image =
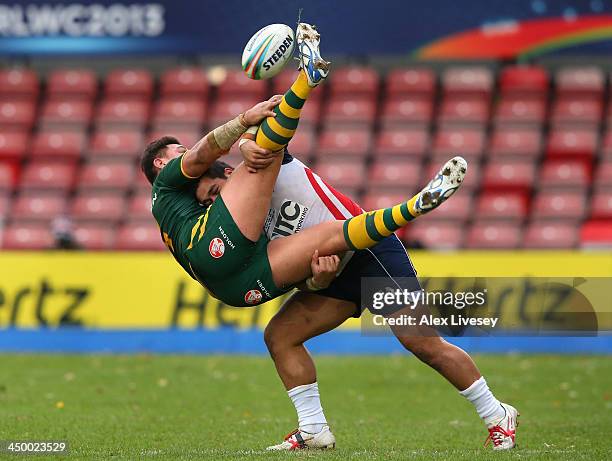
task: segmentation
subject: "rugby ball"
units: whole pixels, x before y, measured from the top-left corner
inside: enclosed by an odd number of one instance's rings
[[[254,34],[248,42],[243,52],[242,59],[242,67],[248,77],[255,80],[266,79],[273,77],[279,73],[291,58],[293,54],[295,39],[293,30],[288,26],[284,24],[271,24],[261,29]]]

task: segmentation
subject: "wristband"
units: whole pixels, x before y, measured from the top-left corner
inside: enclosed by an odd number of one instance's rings
[[[312,291],[318,291],[323,289],[326,287],[320,287],[316,285],[313,279],[313,277],[310,277],[306,279],[305,283],[308,289]]]

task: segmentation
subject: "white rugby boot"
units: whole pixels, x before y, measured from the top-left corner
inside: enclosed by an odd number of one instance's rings
[[[501,402],[501,404],[507,414],[498,421],[488,424],[489,435],[485,442],[485,447],[492,441],[493,450],[506,450],[514,448],[516,445],[516,429],[518,425],[518,417],[520,414],[515,408],[510,405]]]
[[[336,441],[335,437],[328,426],[326,424],[319,433],[313,434],[296,429],[285,437],[284,441],[280,444],[267,447],[267,451],[278,451],[285,450],[290,451],[304,449],[334,449]]]
[[[307,77],[309,86],[314,88],[321,83],[329,74],[330,63],[321,58],[319,48],[320,40],[320,36],[315,27],[306,23],[299,23],[296,32],[299,65],[298,68],[303,70]]]
[[[418,198],[414,204],[415,209],[419,215],[424,214],[433,210],[439,206],[456,192],[464,180],[467,170],[467,162],[463,157],[457,156],[446,162],[435,176],[422,191],[418,194]]]

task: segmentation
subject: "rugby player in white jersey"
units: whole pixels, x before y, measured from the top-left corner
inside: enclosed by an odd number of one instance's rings
[[[320,400],[315,365],[303,342],[336,328],[349,318],[360,316],[364,307],[378,314],[361,301],[361,277],[412,278],[414,290],[420,289],[415,270],[405,249],[396,235],[392,234],[370,249],[344,253],[343,259],[313,255],[311,283],[292,294],[269,323],[264,333],[265,341],[280,377],[297,412],[299,426],[279,444],[267,448],[271,450],[292,450],[306,448],[330,448],[335,446],[335,438],[328,425]],[[346,219],[363,213],[361,207],[352,200],[332,187],[300,161],[285,151],[283,161],[274,189],[270,209],[264,230],[269,239],[285,237],[326,221]],[[512,406],[498,402],[470,356],[460,348],[447,342],[431,329],[424,334],[407,334],[397,327],[392,330],[404,347],[441,374],[467,399],[471,402],[489,430],[489,437],[496,451],[514,447],[518,412]],[[216,199],[233,170],[230,165],[217,161],[201,179],[196,194],[201,203],[208,204]],[[251,140],[242,140],[240,148],[246,163],[253,171],[266,166],[270,153]],[[384,313],[391,316],[402,315],[402,310],[397,310]]]

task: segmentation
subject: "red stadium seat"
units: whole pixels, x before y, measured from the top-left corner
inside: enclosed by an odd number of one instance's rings
[[[128,214],[131,220],[139,219],[148,220],[152,220],[151,207],[152,205],[151,200],[151,191],[142,191],[137,193],[130,199],[128,207]]]
[[[11,206],[11,194],[7,192],[3,192],[0,188],[0,227],[2,226],[5,219],[9,214]],[[1,235],[1,229],[0,232]]]
[[[84,100],[48,100],[43,107],[40,122],[47,128],[60,128],[64,129],[77,128],[86,128],[89,124],[92,118],[93,110],[92,104],[88,101]]]
[[[608,129],[605,133],[604,137],[602,141],[600,149],[604,159],[608,159],[612,160],[612,130]]]
[[[589,162],[573,160],[553,160],[544,161],[540,175],[540,185],[544,187],[556,187],[560,188],[577,187],[585,188],[591,183],[591,166]]]
[[[612,220],[612,189],[606,191],[598,191],[594,193],[591,204],[591,218],[596,219],[607,219]]]
[[[595,174],[594,186],[598,188],[605,187],[612,187],[612,160],[600,162]]]
[[[320,136],[317,151],[317,156],[344,156],[352,157],[356,159],[363,158],[368,154],[372,140],[371,132],[360,129],[329,129],[323,131]]]
[[[102,223],[86,223],[75,226],[74,233],[75,238],[80,247],[89,250],[109,250],[114,247],[116,230],[114,225],[106,225]]]
[[[598,144],[598,133],[595,129],[579,128],[566,128],[556,128],[551,131],[549,135],[546,154],[548,158],[555,157],[566,159],[591,159],[595,154]]]
[[[431,98],[435,94],[436,86],[436,76],[433,70],[425,68],[398,68],[389,72],[386,78],[386,92],[388,100],[401,96],[410,95],[424,96]]]
[[[379,133],[377,137],[374,151],[375,155],[380,157],[401,156],[412,159],[417,162],[422,158],[429,147],[429,134],[427,130],[423,129],[398,128],[383,129]]]
[[[153,118],[153,123],[159,126],[174,125],[190,125],[199,129],[204,125],[207,115],[207,106],[203,100],[191,99],[186,99],[182,98],[166,98],[159,101],[155,108]]]
[[[407,124],[430,124],[433,112],[433,104],[430,99],[424,98],[421,96],[407,97],[403,96],[395,98],[388,98],[384,104],[382,109],[381,120],[384,126],[399,125],[403,127]]]
[[[450,67],[444,70],[441,76],[442,88],[445,95],[478,96],[485,98],[489,98],[493,89],[494,80],[492,71],[489,68],[480,66],[463,66],[459,67]]]
[[[96,131],[90,139],[89,154],[95,157],[101,157],[106,156],[120,159],[123,158],[134,158],[140,155],[143,148],[143,137],[142,133],[136,130],[114,130],[109,129]]]
[[[541,191],[535,198],[533,202],[532,215],[538,218],[551,219],[551,218],[564,219],[582,219],[585,215],[587,203],[585,193],[581,191],[574,192],[570,191],[566,192],[558,191]]]
[[[27,132],[24,131],[12,132],[6,132],[0,133],[0,159],[19,159],[23,157],[27,150],[29,143],[29,136]]]
[[[58,159],[66,159],[75,160],[80,158],[85,143],[86,135],[82,132],[54,131],[44,131],[36,134],[34,138],[31,153],[32,157],[42,157]]]
[[[521,193],[491,192],[479,196],[476,212],[479,218],[487,218],[503,220],[503,219],[514,220],[522,220],[527,214],[527,197]],[[455,205],[453,197],[453,204]]]
[[[422,244],[425,248],[443,250],[453,250],[461,247],[464,239],[464,230],[462,226],[458,226],[456,222],[452,221],[449,222],[443,221],[430,222],[430,221],[425,222],[417,220],[407,228],[408,239],[416,241]]]
[[[91,70],[79,69],[60,69],[52,71],[47,80],[47,94],[49,98],[54,99],[58,98],[64,100],[69,99],[82,99],[91,101],[96,97],[98,88],[98,83],[96,75]]]
[[[458,226],[470,219],[473,213],[474,203],[474,198],[470,191],[462,187],[452,198],[452,200],[436,209],[436,210],[428,215],[427,221],[431,220],[436,221],[443,221],[448,223],[452,222]],[[421,189],[425,183],[421,180],[415,188],[415,192]],[[405,196],[403,200],[407,200]]]
[[[597,99],[580,97],[581,98],[571,97],[573,98],[565,97],[556,100],[553,106],[551,116],[551,121],[556,124],[582,124],[599,125],[602,115],[603,105],[601,100]]]
[[[388,208],[396,205],[406,200],[407,192],[393,191],[389,192],[382,189],[372,188],[364,195],[363,204],[364,210],[369,211],[375,210],[383,208]]]
[[[479,159],[484,149],[485,135],[484,130],[473,128],[445,127],[437,131],[433,144],[433,154],[442,154],[450,158],[453,155],[460,155],[464,157],[469,161]]]
[[[241,96],[233,96],[231,97],[219,97],[213,105],[210,116],[209,123],[211,127],[216,127],[234,118],[251,107],[259,101],[249,96],[245,97]]]
[[[503,157],[508,157],[524,159],[535,159],[540,156],[542,145],[542,135],[540,130],[527,127],[503,127],[499,126],[493,133],[491,139],[488,154],[492,157],[500,158]]]
[[[189,96],[203,101],[208,95],[210,90],[210,86],[207,75],[203,69],[195,67],[179,67],[181,68],[171,69],[165,72],[160,79],[160,92],[163,97],[174,96]]]
[[[232,98],[252,98],[259,102],[268,96],[268,90],[267,81],[263,80],[255,80],[248,78],[242,70],[235,70],[231,69],[227,71],[225,78],[218,86],[218,97],[223,99]],[[281,92],[284,93],[288,88]]]
[[[158,226],[154,222],[146,223],[133,222],[125,225],[119,228],[116,241],[115,248],[119,250],[163,250],[166,248],[163,244]]]
[[[438,117],[440,122],[456,124],[483,124],[488,121],[489,113],[488,103],[484,100],[478,97],[446,97],[442,103]]]
[[[365,176],[365,165],[361,162],[356,162],[350,159],[346,160],[331,157],[322,157],[316,164],[315,170],[322,179],[334,187],[342,189],[351,188],[363,183],[363,179]]]
[[[178,130],[163,130],[159,129],[157,130],[153,130],[146,138],[146,143],[148,143],[163,136],[172,136],[179,140],[179,142],[187,147],[191,147],[197,143],[205,134],[201,131],[197,130],[184,130],[186,129]],[[138,151],[138,155],[140,154],[143,146],[141,145]]]
[[[584,223],[581,229],[580,237],[581,243],[581,247],[588,248],[606,247],[607,248],[612,247],[612,220],[599,221],[597,220],[592,220]]]
[[[325,122],[327,125],[334,124],[343,124],[364,125],[368,126],[374,123],[376,112],[376,105],[374,100],[368,99],[355,98],[353,99],[333,99],[327,106],[325,114]]]
[[[18,170],[18,165],[13,162],[4,162],[0,161],[0,191],[12,191],[16,183],[17,172]]]
[[[142,69],[118,69],[110,72],[106,77],[105,82],[105,93],[107,97],[112,96],[117,98],[128,97],[137,97],[143,99],[149,99],[153,92],[153,78],[149,71]]]
[[[543,68],[535,66],[507,66],[501,71],[499,80],[501,92],[505,94],[511,93],[518,94],[536,94],[545,95],[548,91],[549,79],[548,72]]]
[[[20,131],[29,130],[32,128],[36,117],[36,108],[34,102],[26,101],[7,100],[3,101],[0,101],[0,129],[4,132],[16,130]]]
[[[407,195],[411,191],[413,186],[418,184],[422,181],[421,176],[421,164],[408,160],[391,160],[379,158],[368,169],[368,182],[369,186],[374,186],[380,189],[387,187],[404,189]]]
[[[526,162],[506,160],[493,160],[487,164],[484,172],[483,181],[483,187],[488,191],[511,192],[526,192],[530,190],[534,183],[536,166],[531,162]],[[471,173],[472,172],[468,172],[468,177]]]
[[[23,170],[20,181],[20,190],[54,190],[68,192],[73,188],[74,184],[76,167],[72,162],[44,161],[34,161],[28,164]]]
[[[0,100],[8,98],[11,99],[26,99],[34,102],[38,96],[40,87],[38,78],[35,72],[28,69],[15,69],[6,69],[0,70]]]
[[[519,223],[510,223],[507,221],[476,221],[471,227],[467,236],[466,245],[467,248],[497,249],[508,249],[517,248],[522,241],[522,231]]]
[[[125,207],[125,194],[122,192],[83,192],[75,197],[70,207],[71,216],[79,223],[90,221],[107,222],[116,222],[123,218]]]
[[[531,128],[535,124],[539,124],[543,123],[546,115],[546,100],[538,96],[513,96],[502,97],[497,106],[495,114],[495,122],[501,124],[528,124]]]
[[[80,172],[78,180],[78,188],[81,190],[103,189],[110,190],[127,190],[132,184],[134,173],[134,167],[132,163],[102,162],[96,162],[84,165]]]
[[[523,245],[524,248],[538,249],[545,248],[573,248],[577,245],[578,237],[578,228],[575,222],[555,221],[535,221],[530,223],[526,230]]]
[[[63,214],[66,209],[66,197],[64,193],[36,192],[21,193],[14,201],[11,215],[13,219],[37,221],[42,221],[49,222],[56,217]]]
[[[605,86],[605,79],[603,71],[598,67],[592,67],[566,67],[557,71],[556,76],[556,92],[558,96],[574,96],[578,95],[583,96],[591,96],[599,99],[603,94]]]
[[[295,134],[288,146],[289,152],[304,161],[308,159],[312,156],[316,137],[314,130],[304,127],[300,127]]]
[[[379,76],[376,70],[368,67],[360,67],[355,66],[335,69],[331,75],[329,86],[332,97],[343,96],[363,96],[375,98],[377,96],[379,84]]]
[[[96,119],[98,126],[130,127],[134,129],[143,126],[147,123],[149,115],[149,106],[148,102],[139,100],[107,99],[102,101],[99,107]]]
[[[37,223],[29,223],[14,223],[8,226],[5,231],[2,243],[2,247],[6,249],[15,249],[19,250],[26,249],[48,249],[54,247],[54,238],[50,230],[48,225]]]

